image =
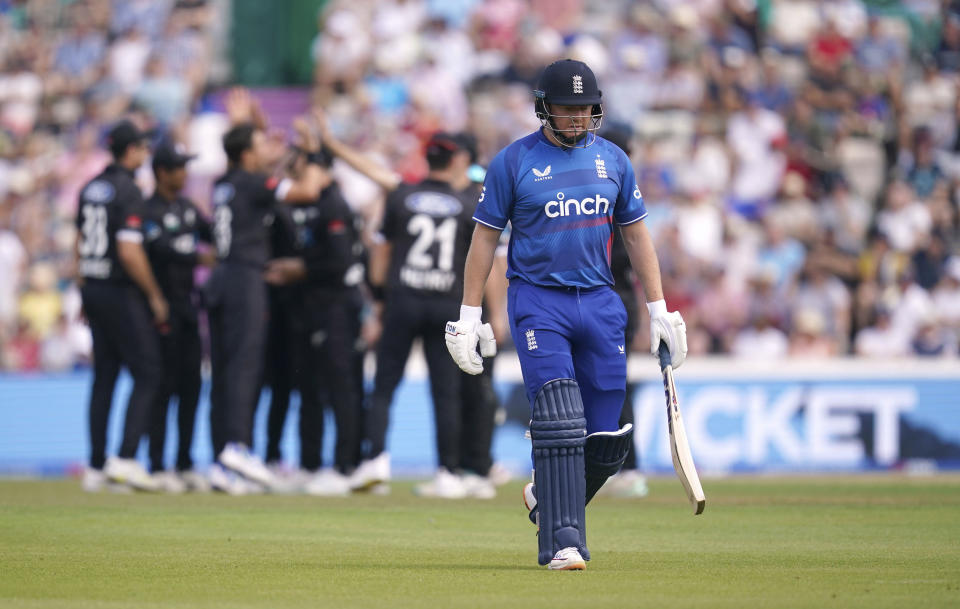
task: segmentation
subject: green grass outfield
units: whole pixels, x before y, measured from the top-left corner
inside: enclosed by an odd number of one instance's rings
[[[510,484],[491,502],[444,502],[413,497],[408,483],[395,485],[391,496],[324,499],[295,496],[230,497],[218,495],[149,496],[81,493],[78,481],[0,481],[0,608],[215,607],[219,608],[362,607],[477,607],[501,609],[632,607],[960,607],[960,477],[909,478],[894,476],[858,477],[740,478],[704,481],[708,500],[704,515],[694,518],[676,478],[654,479],[651,496],[642,500],[599,499],[588,508],[588,539],[593,558],[585,572],[549,572],[536,564],[536,537],[520,503],[521,484]]]

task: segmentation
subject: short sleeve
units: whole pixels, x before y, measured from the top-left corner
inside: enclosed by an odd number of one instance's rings
[[[159,211],[159,206],[155,206],[152,199],[145,202],[145,214],[143,220],[143,232],[145,240],[149,243],[153,243],[157,241],[161,238],[163,232],[162,223],[162,215]]]
[[[115,237],[120,241],[142,243],[144,238],[144,223],[147,213],[145,202],[138,188],[134,185],[129,188],[125,196],[121,200],[119,228]]]
[[[284,200],[292,185],[292,181],[286,178],[280,178],[273,176],[268,176],[261,174],[254,174],[254,194],[253,199],[259,207],[273,207],[274,203],[279,200]]]
[[[614,209],[614,218],[618,225],[631,224],[644,218],[647,214],[642,195],[636,180],[634,169],[628,157],[622,151],[617,149],[620,168],[621,186]]]
[[[506,148],[494,157],[488,168],[473,219],[482,224],[498,230],[504,230],[509,219],[514,201],[512,173],[506,162]]]
[[[385,205],[384,214],[378,234],[384,239],[390,241],[394,241],[397,235],[399,219],[397,210],[399,203],[398,191],[395,191],[388,196]]]
[[[277,181],[270,198],[272,203],[273,200],[280,201],[285,201],[293,185],[293,181],[289,178],[285,178]],[[268,184],[276,181],[276,178],[270,178]]]

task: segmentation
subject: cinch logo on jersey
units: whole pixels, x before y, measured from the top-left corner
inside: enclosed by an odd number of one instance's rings
[[[609,200],[598,194],[594,197],[587,197],[580,200],[574,199],[567,199],[563,192],[558,192],[556,199],[545,204],[544,209],[545,213],[549,218],[564,217],[574,215],[606,215],[609,207]]]

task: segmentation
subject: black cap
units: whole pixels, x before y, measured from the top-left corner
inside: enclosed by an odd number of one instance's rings
[[[551,104],[573,106],[601,104],[601,93],[595,76],[591,69],[583,62],[570,59],[563,59],[555,62],[546,67],[541,75],[534,93],[537,98]]]
[[[431,136],[427,143],[426,147],[429,155],[431,150],[441,151],[445,151],[449,153],[455,152],[463,148],[462,143],[458,135],[445,132],[437,132]]]
[[[452,135],[453,139],[458,142],[460,149],[467,151],[470,156],[471,163],[476,163],[478,159],[477,138],[470,133],[466,132],[459,132]]]
[[[128,120],[121,120],[112,127],[108,133],[106,143],[108,148],[115,157],[120,157],[126,150],[128,146],[138,143],[153,136],[154,131],[141,131],[135,124]]]
[[[426,145],[425,154],[426,158],[431,169],[441,169],[447,167],[451,161],[455,153],[466,149],[463,141],[458,135],[444,132],[439,132],[430,137]]]
[[[631,143],[632,137],[632,130],[629,125],[621,124],[614,124],[607,127],[600,135],[603,138],[619,147],[627,156],[632,156],[632,147]]]
[[[164,141],[159,144],[153,153],[152,165],[154,168],[161,167],[167,169],[173,169],[183,167],[191,160],[197,156],[183,153],[181,147],[175,146],[171,141]]]

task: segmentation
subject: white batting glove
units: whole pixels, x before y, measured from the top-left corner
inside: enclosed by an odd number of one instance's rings
[[[496,344],[490,324],[480,324],[481,308],[462,305],[461,310],[461,320],[447,322],[445,330],[445,340],[447,348],[456,364],[465,372],[474,375],[480,374],[483,370],[482,357],[493,357],[496,353]],[[479,344],[480,353],[476,352]]]
[[[478,345],[481,356],[487,358],[495,356],[497,352],[496,340],[490,323],[486,323],[479,326],[478,331],[478,336],[479,340]]]
[[[679,312],[667,312],[665,300],[660,300],[647,303],[647,307],[650,315],[650,329],[651,353],[656,357],[661,341],[667,344],[671,355],[671,364],[674,369],[678,368],[684,361],[688,350],[685,324]]]

